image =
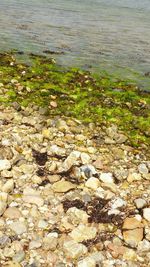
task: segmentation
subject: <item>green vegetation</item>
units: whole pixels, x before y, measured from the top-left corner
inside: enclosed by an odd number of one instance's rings
[[[7,105],[13,102],[17,102],[23,106],[33,103],[47,108],[50,115],[62,115],[74,117],[85,122],[91,122],[93,121],[102,124],[108,125],[113,123],[117,124],[119,128],[127,133],[133,145],[137,145],[141,143],[146,143],[147,145],[150,141],[150,99],[149,94],[140,92],[132,82],[132,84],[127,81],[116,80],[107,74],[93,75],[87,72],[74,68],[67,70],[55,64],[54,60],[50,58],[31,54],[28,59],[29,64],[21,63],[16,58],[15,53],[6,53],[4,54],[0,54],[0,102]],[[50,107],[51,100],[57,102],[57,107]]]

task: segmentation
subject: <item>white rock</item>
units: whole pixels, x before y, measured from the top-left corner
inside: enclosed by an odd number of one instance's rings
[[[74,229],[73,230],[70,234],[71,237],[77,242],[82,242],[82,241],[95,238],[97,231],[98,230],[94,227],[89,227],[82,224],[79,225],[79,226]]]
[[[86,153],[82,152],[84,153],[81,153],[81,160],[83,164],[88,164],[90,161],[90,156]]]
[[[150,242],[149,241],[144,239],[144,240],[141,241],[138,245],[138,251],[141,252],[149,252],[150,250]]]
[[[77,267],[95,267],[96,263],[95,265],[95,260],[93,258],[87,257],[86,258],[78,262]]]
[[[143,216],[146,220],[150,222],[150,208],[147,208],[143,209]]]
[[[139,198],[134,200],[135,204],[138,209],[141,209],[146,206],[147,203],[146,200],[142,199],[143,198]]]
[[[112,173],[101,173],[100,178],[101,181],[105,183],[113,183],[114,182],[113,178]]]
[[[67,216],[69,217],[69,221],[73,224],[76,225],[80,223],[87,223],[88,219],[89,216],[88,216],[86,212],[75,207],[71,207],[73,208],[69,208],[67,212]]]
[[[70,154],[64,162],[63,165],[63,169],[65,170],[69,170],[73,165],[77,164],[78,161],[80,157],[81,153],[82,152],[76,151],[71,152]]]
[[[148,169],[146,165],[146,164],[143,163],[139,165],[138,168],[139,172],[142,174],[148,174]]]
[[[41,242],[39,241],[34,240],[30,242],[29,247],[30,250],[40,248],[41,246]]]
[[[38,225],[38,227],[44,229],[48,226],[48,222],[44,220],[40,219],[42,220],[39,220]]]
[[[120,208],[124,206],[126,206],[127,203],[125,203],[127,202],[122,199],[118,197],[119,198],[115,198],[112,202],[111,208],[114,209]]]
[[[17,235],[20,235],[26,232],[27,232],[27,227],[25,223],[24,222],[16,221],[17,222],[13,222],[13,223],[9,225],[9,228],[14,231]]]
[[[28,202],[26,203],[36,204],[38,206],[43,206],[44,202],[43,198],[40,196],[40,192],[37,191],[31,188],[26,188],[25,190],[24,188],[23,195],[23,201]]]
[[[13,179],[11,179],[7,181],[4,185],[2,191],[3,189],[3,192],[9,193],[13,191],[14,187],[14,183]]]
[[[70,257],[74,259],[77,259],[87,253],[88,250],[87,250],[86,246],[82,245],[84,244],[78,244],[76,241],[72,240],[68,240],[70,241],[65,241],[63,247],[64,252]]]
[[[0,195],[0,216],[4,213],[7,207],[8,195],[7,193],[3,192],[1,192]]]
[[[7,170],[9,170],[11,168],[11,164],[9,160],[0,160],[0,171]]]
[[[85,186],[91,189],[95,190],[100,186],[100,182],[99,179],[95,178],[96,177],[92,177],[90,178],[89,178],[85,184]]]

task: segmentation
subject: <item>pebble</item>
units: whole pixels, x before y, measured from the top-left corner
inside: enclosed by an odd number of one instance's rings
[[[150,208],[144,208],[143,211],[143,215],[144,219],[145,219],[150,222]]]
[[[73,208],[69,208],[67,212],[67,216],[69,217],[69,221],[73,224],[76,225],[80,223],[82,223],[86,224],[88,221],[88,217],[89,217],[86,212],[75,207],[71,207]]]
[[[85,186],[93,190],[95,190],[100,186],[100,182],[99,179],[95,178],[96,177],[92,177],[90,178],[86,181]]]
[[[77,164],[79,159],[80,159],[80,157],[81,153],[78,151],[74,151],[70,153],[70,154],[65,161],[64,160],[63,166],[62,166],[65,171],[69,170],[72,166]]]
[[[134,200],[135,206],[136,204],[137,209],[141,209],[145,207],[147,204],[146,200],[145,200],[141,198],[138,198]]]
[[[97,228],[96,227],[92,227],[81,224],[75,228],[74,229],[70,234],[70,235],[76,242],[80,242],[91,239],[95,238],[97,232]]]
[[[54,192],[60,193],[64,193],[70,191],[71,189],[75,189],[76,187],[76,185],[70,182],[66,181],[62,179],[62,180],[57,182],[53,184],[52,189]]]
[[[65,241],[63,245],[63,249],[67,256],[71,257],[73,259],[77,259],[82,256],[88,252],[87,248],[83,244],[77,243],[77,242],[73,240],[68,240],[70,241]]]
[[[7,170],[9,170],[11,168],[11,164],[9,160],[3,159],[5,160],[0,160],[0,171]]]
[[[80,170],[82,174],[83,178],[85,178],[86,179],[91,177],[96,174],[96,170],[94,166],[89,164],[85,165],[84,165],[80,167]]]
[[[11,207],[7,208],[3,215],[5,218],[12,219],[19,219],[21,217],[21,213],[18,208],[14,207]]]
[[[44,237],[43,241],[43,245],[42,245],[44,249],[45,250],[49,251],[49,250],[53,251],[56,250],[58,242],[58,234],[55,232],[51,233],[50,233],[45,237]]]
[[[13,223],[9,225],[9,228],[13,231],[18,235],[22,235],[23,233],[27,232],[27,227],[25,223],[18,221],[14,222]]]
[[[9,179],[4,185],[2,189],[3,191],[4,192],[9,193],[13,191],[14,187],[14,180],[13,179]]]
[[[42,244],[40,241],[38,241],[34,240],[29,243],[29,248],[30,250],[40,248]]]
[[[77,267],[95,267],[95,260],[92,258],[88,257],[78,262]]]
[[[143,163],[139,165],[138,168],[139,172],[142,174],[148,174],[149,171],[146,165],[146,164]]]
[[[28,187],[29,188],[25,188],[23,192],[23,201],[28,203],[35,204],[40,207],[41,206],[43,206],[44,202],[43,198],[40,196],[40,192]]]
[[[0,216],[5,212],[7,205],[8,198],[8,194],[4,192],[0,192]]]
[[[133,217],[131,218],[130,219],[129,217],[125,219],[123,225],[122,229],[126,230],[130,230],[138,228],[142,228],[143,226],[143,225],[140,221]]]
[[[113,183],[114,182],[113,178],[112,173],[101,173],[100,176],[100,180],[105,183]]]
[[[123,231],[123,237],[126,243],[132,247],[137,247],[139,243],[143,238],[144,235],[143,228],[135,228],[137,229],[127,230]]]
[[[16,262],[20,263],[24,260],[25,256],[25,252],[24,251],[20,251],[16,253],[13,257],[13,261]]]

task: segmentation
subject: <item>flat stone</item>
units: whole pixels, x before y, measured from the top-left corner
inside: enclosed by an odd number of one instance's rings
[[[7,207],[8,195],[7,193],[3,192],[1,192],[0,195],[0,216],[4,213]]]
[[[40,248],[42,244],[40,241],[39,241],[34,240],[30,242],[29,247],[30,250]]]
[[[129,230],[135,229],[138,228],[142,228],[143,226],[143,224],[135,218],[134,217],[132,218],[126,218],[123,224],[123,225],[122,229]]]
[[[145,219],[150,222],[150,208],[144,208],[143,211],[143,215],[144,219]]]
[[[26,232],[27,232],[27,227],[25,223],[18,221],[14,222],[13,223],[9,225],[9,228],[13,231],[18,235],[20,235]]]
[[[88,221],[88,217],[89,217],[86,212],[75,207],[71,207],[73,208],[69,208],[67,212],[68,213],[66,213],[69,218],[69,220],[72,224],[76,225],[80,223],[82,223],[86,224]]]
[[[0,237],[0,248],[4,248],[5,247],[11,243],[11,239],[6,235],[4,235]]]
[[[18,251],[13,257],[13,261],[16,262],[20,263],[21,262],[24,260],[25,256],[25,252],[23,251]]]
[[[127,202],[122,199],[118,197],[119,198],[114,198],[116,199],[112,200],[112,203],[111,208],[114,209],[120,208],[124,206],[126,206],[127,203],[125,203]]]
[[[67,181],[66,181],[62,179],[62,180],[57,182],[53,184],[52,189],[54,192],[60,193],[64,193],[70,191],[71,189],[75,189],[76,187],[77,186],[72,183]]]
[[[21,267],[21,265],[19,263],[15,262],[11,261],[13,262],[6,262],[8,263],[4,266],[7,267]]]
[[[139,165],[138,168],[139,172],[142,174],[148,174],[149,171],[146,165],[146,164],[143,163]]]
[[[95,267],[96,266],[95,261],[93,258],[87,257],[86,258],[78,262],[77,267]]]
[[[139,199],[135,199],[134,202],[137,208],[140,209],[144,208],[147,204],[146,200],[141,198],[137,198]]]
[[[73,165],[77,164],[77,163],[80,158],[81,153],[78,151],[74,151],[70,153],[70,154],[64,162],[62,167],[63,167],[64,170],[69,170]]]
[[[138,246],[138,250],[140,253],[143,252],[149,252],[150,250],[150,242],[147,240],[146,239],[142,240],[141,242],[139,242]]]
[[[71,241],[65,241],[63,247],[64,252],[70,257],[73,259],[77,259],[82,256],[88,252],[87,248],[83,244],[79,244],[75,241],[73,240],[69,240]]]
[[[114,182],[113,178],[112,173],[101,173],[100,178],[101,181],[105,183],[113,183]]]
[[[71,237],[77,242],[81,242],[86,240],[95,238],[97,231],[98,230],[94,227],[89,227],[82,224],[81,224],[73,230],[70,234]]]
[[[11,207],[7,208],[3,215],[3,217],[11,219],[19,219],[21,217],[21,213],[18,208],[14,207]]]
[[[140,173],[130,173],[127,178],[127,180],[130,184],[131,183],[134,181],[140,181],[142,178]]]
[[[37,191],[31,188],[26,188],[25,190],[24,188],[23,195],[23,201],[28,203],[35,204],[38,206],[43,206],[44,202],[43,198],[40,196],[40,192]]]
[[[9,170],[11,168],[11,164],[9,160],[7,160],[3,159],[5,160],[0,160],[0,171],[7,170]]]
[[[139,243],[143,238],[143,228],[138,228],[131,230],[127,230],[123,231],[123,237],[126,243],[130,245],[132,247],[137,247]]]
[[[82,152],[84,153],[81,153],[81,160],[83,164],[88,164],[90,161],[90,156],[86,153]]]
[[[93,190],[95,190],[100,186],[100,182],[99,179],[95,178],[96,177],[92,177],[90,178],[89,178],[85,184],[85,186]]]
[[[3,191],[4,192],[9,193],[13,191],[14,187],[14,183],[13,179],[9,179],[4,185],[2,189]]]
[[[103,169],[102,157],[98,157],[94,163],[93,164],[96,169],[101,169],[99,170]]]
[[[57,248],[58,240],[58,235],[55,231],[54,233],[49,233],[46,237],[45,236],[43,240],[43,244],[42,246],[44,250],[48,251],[51,250],[49,251],[53,251]]]

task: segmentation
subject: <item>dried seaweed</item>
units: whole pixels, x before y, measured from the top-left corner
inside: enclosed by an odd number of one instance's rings
[[[41,177],[45,176],[45,168],[39,168],[36,173],[37,175]]]
[[[65,212],[67,212],[68,209],[72,207],[75,207],[79,209],[83,209],[84,210],[85,209],[85,205],[84,202],[78,199],[73,200],[71,201],[67,199],[62,202],[63,206]]]
[[[37,164],[41,166],[44,166],[47,161],[48,156],[47,158],[47,152],[41,153],[33,149],[32,150],[33,156],[35,159]]]
[[[51,182],[47,179],[46,179],[44,180],[39,184],[37,185],[41,186],[45,186]]]

